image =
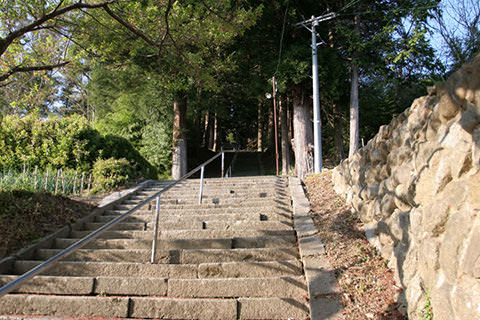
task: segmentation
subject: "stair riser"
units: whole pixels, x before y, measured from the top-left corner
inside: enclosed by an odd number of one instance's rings
[[[99,262],[134,262],[138,263],[142,262],[146,263],[150,262],[151,250],[145,249],[130,250],[108,249],[101,250],[87,249],[80,249],[61,260],[64,261],[76,261]],[[168,264],[172,264],[179,263],[179,252],[166,250],[157,250],[156,255],[157,263]],[[41,249],[36,252],[35,258],[41,260],[46,260],[52,257],[56,254],[60,252],[60,249]]]
[[[115,295],[160,296],[194,298],[223,298],[246,297],[277,297],[284,298],[300,296],[306,291],[305,279],[301,276],[293,277],[222,279],[183,279],[149,278],[107,277],[71,277],[39,276],[35,279],[29,280],[14,292],[19,293],[61,295]],[[6,283],[17,278],[16,276],[0,276],[0,283]]]
[[[211,215],[192,215],[188,217],[188,221],[203,222],[213,220],[219,220],[227,222],[241,221],[242,220],[255,221],[255,220],[259,221],[261,218],[260,214],[219,214],[215,215],[213,214]],[[134,215],[123,221],[128,222],[132,222],[147,223],[155,221],[154,213],[149,215]],[[177,222],[182,219],[185,219],[185,215],[161,215],[161,223],[170,223]],[[105,215],[101,216],[96,216],[96,222],[101,222],[105,223],[110,221],[114,219],[120,215]]]
[[[232,239],[198,239],[194,240],[188,239],[171,239],[158,241],[157,246],[158,250],[192,249],[228,249],[232,248]],[[103,240],[94,240],[82,248],[88,249],[151,249],[152,245],[152,240],[144,239],[145,240],[133,239],[114,239],[112,240],[107,239]],[[56,239],[55,244],[55,249],[64,249],[76,242],[79,239]]]
[[[214,298],[237,297],[297,297],[302,295],[307,290],[304,277],[283,277],[281,278],[268,278],[260,279],[256,278],[250,279],[170,279],[168,282],[168,297]]]
[[[197,264],[213,262],[232,262],[294,260],[299,258],[298,251],[296,248],[268,248],[266,249],[212,249],[168,250],[157,250],[155,256],[157,264]],[[65,261],[92,262],[116,262],[149,263],[151,256],[151,250],[144,249],[138,250],[129,250],[107,249],[99,250],[85,249],[81,249],[61,260]],[[41,260],[45,260],[50,258],[61,251],[58,249],[41,249],[37,251],[35,258]]]
[[[223,299],[184,299],[137,297],[132,298],[122,297],[83,297],[7,295],[0,300],[0,313],[7,314],[31,314],[55,316],[62,316],[66,314],[75,317],[105,317],[128,318],[153,318],[178,319],[219,320],[255,319],[305,319],[308,315],[308,307],[305,299],[297,298],[255,298]]]
[[[160,230],[200,230],[204,228],[204,224],[199,221],[190,221],[168,222],[160,221],[159,226]],[[113,230],[135,230],[140,231],[153,230],[154,224],[152,223],[120,223],[110,229]],[[96,230],[106,224],[103,222],[96,222],[94,223],[86,223],[84,226],[84,230]]]
[[[58,316],[69,315],[75,317],[128,317],[129,298],[111,298],[105,297],[101,298],[93,297],[73,297],[51,296],[34,296],[8,295],[0,298],[0,313],[5,314],[24,314],[49,315]]]
[[[60,262],[42,273],[42,275],[55,276],[76,276],[97,277],[102,276],[127,277],[191,279],[201,278],[253,278],[287,276],[298,276],[302,274],[302,264],[296,260],[288,261],[246,262],[210,263],[198,264],[153,264],[131,263],[84,262]],[[16,261],[14,267],[14,273],[21,274],[31,269],[40,263],[36,261]]]
[[[293,235],[282,235],[280,236],[237,237],[231,238],[193,239],[189,238],[185,239],[165,239],[161,238],[157,245],[157,248],[163,250],[188,249],[220,249],[243,248],[274,248],[291,247],[296,245],[296,237]],[[152,245],[152,240],[144,239],[145,240],[133,239],[107,239],[103,240],[94,240],[83,247],[86,249],[150,249]],[[55,244],[55,248],[60,249],[66,248],[79,240],[77,239],[56,239]]]
[[[254,213],[265,214],[269,213],[270,214],[285,214],[291,217],[291,213],[289,207],[285,206],[273,206],[267,207],[261,206],[257,206],[253,208],[243,207],[235,207],[221,208],[223,207],[207,208],[186,209],[178,208],[167,208],[161,207],[159,211],[161,215],[183,215],[206,214],[217,214],[215,213],[224,214],[243,214]],[[139,210],[135,211],[134,215],[152,215],[155,211],[152,209],[148,210]],[[125,213],[130,209],[116,209],[106,211],[106,213],[121,214]]]
[[[262,231],[254,230],[169,230],[165,231],[161,231],[159,237],[160,240],[165,239],[219,239],[245,237],[258,237],[270,235],[273,236],[295,236],[295,231],[291,230],[260,230]],[[101,234],[97,239],[128,239],[149,240],[153,240],[153,235],[152,231],[107,231]],[[82,238],[88,235],[92,231],[73,231],[69,234],[71,238]]]

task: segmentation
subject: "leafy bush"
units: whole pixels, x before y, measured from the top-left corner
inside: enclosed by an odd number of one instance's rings
[[[130,165],[129,161],[123,158],[121,159],[110,158],[106,159],[100,159],[96,161],[93,167],[93,177],[95,185],[92,191],[94,193],[105,191],[110,191],[115,189],[127,183],[129,179],[135,178],[135,172],[134,168]]]
[[[145,177],[150,178],[156,178],[157,171],[132,145],[127,139],[112,135],[102,136],[97,130],[93,129],[85,118],[79,115],[41,119],[37,114],[31,114],[24,117],[13,115],[3,117],[0,124],[0,167],[15,170],[21,170],[24,164],[31,168],[37,167],[43,171],[47,168],[56,169],[67,169],[78,170],[83,172],[90,171],[97,159],[122,158],[127,159],[131,166]]]
[[[63,167],[72,168],[78,168],[87,151],[85,149],[86,141],[78,138],[78,134],[89,126],[86,119],[78,115],[74,115],[62,118],[54,117],[44,120],[35,114],[31,114],[24,117],[13,115],[4,117],[0,125],[0,164],[10,168],[15,168],[19,169],[25,163],[32,167],[37,166],[41,168],[45,168],[51,166],[57,168]]]

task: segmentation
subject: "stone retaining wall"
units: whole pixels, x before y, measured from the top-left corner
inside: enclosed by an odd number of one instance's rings
[[[480,319],[480,60],[479,55],[470,64],[466,65],[450,77],[448,81],[429,89],[429,94],[414,101],[411,107],[387,125],[381,127],[378,134],[363,148],[350,158],[342,162],[334,171],[333,180],[337,193],[344,194],[364,223],[366,235],[396,272],[397,280],[404,288],[401,296],[410,319],[422,319],[421,313],[430,299],[436,320],[446,319]]]

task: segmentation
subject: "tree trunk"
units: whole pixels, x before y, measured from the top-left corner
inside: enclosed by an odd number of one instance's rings
[[[349,158],[358,150],[359,144],[359,96],[358,92],[359,82],[359,74],[358,65],[355,59],[357,55],[354,51],[352,64],[351,69],[351,82],[350,105],[350,135]],[[358,14],[355,18],[355,32],[359,33],[359,19]]]
[[[204,124],[204,128],[202,144],[203,146],[208,147],[208,139],[209,129],[208,125],[209,121],[209,111],[206,111],[205,113]]]
[[[290,152],[289,147],[288,126],[288,122],[287,118],[288,110],[288,104],[283,99],[279,99],[280,113],[281,138],[281,145],[282,167],[282,175],[288,175],[290,167]]]
[[[337,159],[338,163],[345,159],[345,155],[343,139],[343,117],[341,107],[339,103],[335,101],[334,106],[334,127],[335,133],[334,138],[337,154]]]
[[[269,108],[269,113],[268,126],[267,131],[268,129],[268,146],[267,146],[271,152],[275,152],[275,137],[274,124],[274,120],[273,107],[271,108]]]
[[[337,160],[339,164],[344,158],[345,160],[345,155],[343,137],[343,114],[342,109],[338,101],[333,103],[334,111],[334,141],[336,148]],[[330,25],[328,31],[329,40],[329,44],[330,48],[335,49],[335,41],[334,34]]]
[[[312,123],[310,117],[310,113],[308,109],[308,105],[305,101],[305,96],[302,88],[297,87],[294,91],[293,98],[294,120],[294,134],[295,156],[295,171],[297,176],[303,179],[307,174],[312,172],[313,168],[313,154],[310,160],[308,154],[311,148],[310,146],[313,142],[313,134]],[[308,162],[312,162],[309,165]]]
[[[261,103],[258,104],[258,109],[257,128],[257,150],[258,152],[262,152],[263,150],[263,146],[262,142],[263,136],[263,127],[262,114],[262,110]]]
[[[213,124],[214,129],[213,136],[213,148],[212,150],[216,152],[217,150],[218,152],[219,144],[219,127],[217,114],[215,112],[214,119],[214,126]]]
[[[195,133],[195,148],[197,155],[199,152],[201,147],[202,141],[203,132],[202,119],[202,114],[201,110],[197,110],[195,114],[195,119],[194,123],[196,135]]]
[[[173,142],[172,165],[172,178],[176,180],[182,177],[187,171],[187,144],[185,132],[186,128],[186,113],[187,107],[186,98],[183,93],[176,93],[174,100],[174,112],[173,135]]]
[[[215,136],[215,121],[214,117],[211,112],[209,112],[208,125],[208,149],[213,150],[214,146]]]

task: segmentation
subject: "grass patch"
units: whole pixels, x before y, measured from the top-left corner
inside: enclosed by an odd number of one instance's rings
[[[44,236],[71,222],[90,213],[94,206],[84,202],[73,200],[63,196],[40,192],[35,193],[30,191],[20,190],[0,190],[0,259],[11,254],[20,249],[32,243],[37,242]]]

